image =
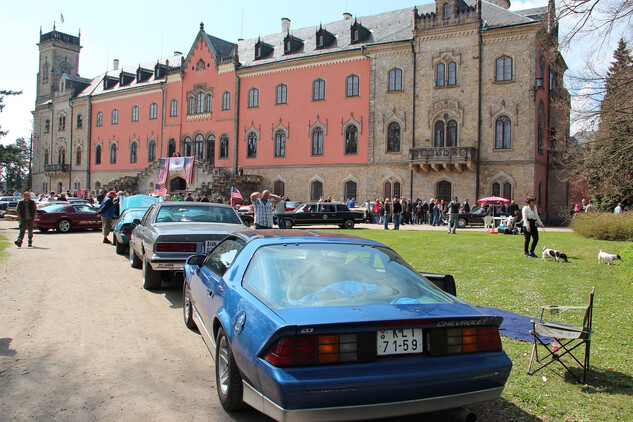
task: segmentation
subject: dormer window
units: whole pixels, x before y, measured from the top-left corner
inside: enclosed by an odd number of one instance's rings
[[[133,80],[134,82],[135,78],[134,74],[127,72],[122,71],[120,74],[119,79],[119,84],[120,86],[124,86],[129,85]]]
[[[288,33],[284,39],[284,54],[291,54],[300,51],[302,48],[304,43],[302,39],[293,36]]]
[[[288,38],[285,43],[285,48],[284,53],[287,54],[291,53],[292,51],[292,40]]]
[[[356,21],[351,28],[351,44],[355,44],[359,43],[364,42],[370,37],[371,33],[368,29]]]
[[[273,46],[265,43],[259,39],[255,46],[255,60],[263,59],[267,58],[271,56],[274,50]]]
[[[165,77],[167,72],[167,65],[165,64],[158,63],[155,65],[154,72],[154,78],[156,79],[160,79]]]
[[[151,70],[145,68],[139,67],[137,70],[136,75],[136,79],[137,83],[139,83],[147,81],[152,77],[153,73]]]
[[[103,80],[104,85],[103,89],[106,90],[114,88],[119,81],[119,78],[112,76],[106,75]]]
[[[316,34],[316,49],[321,49],[329,47],[335,42],[336,38],[334,35],[321,27],[320,27]]]

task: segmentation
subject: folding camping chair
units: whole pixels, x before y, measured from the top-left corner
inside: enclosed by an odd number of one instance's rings
[[[592,329],[592,317],[595,286],[590,294],[589,306],[564,306],[548,305],[542,306],[541,316],[539,320],[532,320],[533,328],[530,332],[534,337],[534,344],[527,373],[530,376],[554,362],[558,362],[579,382],[584,385],[589,364],[590,352],[590,344]],[[548,310],[553,314],[563,311],[585,309],[582,327],[572,326],[554,322],[548,322],[543,319],[544,312]],[[582,378],[578,378],[561,358],[568,355],[572,358],[569,363],[576,362],[583,370]],[[579,355],[582,349],[575,350],[583,345],[585,346],[584,357],[582,361],[573,354]],[[531,370],[535,359],[540,366],[533,371]],[[548,344],[544,337],[554,338],[554,343]],[[538,351],[539,347],[544,352],[543,356],[539,357]]]

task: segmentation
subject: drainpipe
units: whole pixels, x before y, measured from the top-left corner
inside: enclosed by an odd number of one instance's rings
[[[166,120],[166,84],[167,74],[165,77],[165,81],[161,82],[160,85],[162,92],[162,101],[161,114],[162,112],[161,121],[160,144],[159,159],[163,156],[164,136]]]
[[[51,103],[49,105],[49,109],[51,112],[51,116],[49,130],[51,139],[50,140],[49,158],[52,166],[53,158],[54,133],[54,128],[55,124],[54,119],[54,112],[53,103],[51,99]],[[52,190],[52,177],[49,176],[49,192],[53,191]]]
[[[480,26],[478,33],[478,86],[478,116],[477,139],[477,149],[476,172],[475,201],[479,198],[480,178],[480,164],[481,160],[480,156],[481,140],[482,114],[482,54],[483,50],[482,45],[482,33],[483,29],[482,24],[481,13],[482,1],[478,0],[477,4],[478,10],[478,18]]]
[[[68,190],[72,184],[72,169],[73,147],[73,115],[74,117],[73,109],[72,98],[69,98],[68,102],[70,109],[70,118],[69,122],[70,130],[70,136],[69,159],[69,168],[68,166],[69,179]]]
[[[236,175],[238,164],[238,155],[239,133],[240,101],[240,78],[237,72],[237,68],[235,68],[235,94],[234,117],[234,135],[233,158],[232,173]]]
[[[416,148],[416,140],[415,136],[416,130],[416,103],[417,81],[417,55],[415,49],[415,39],[413,39],[411,43],[412,50],[413,66],[413,75],[412,82],[413,86],[412,93],[412,149]],[[412,167],[410,170],[410,198],[414,197],[413,196],[413,182],[414,172]]]
[[[86,123],[88,123],[86,127],[87,135],[86,142],[87,146],[86,169],[86,181],[87,185],[86,188],[88,193],[90,191],[91,181],[91,126],[92,122],[91,113],[91,96],[88,100],[88,105]]]

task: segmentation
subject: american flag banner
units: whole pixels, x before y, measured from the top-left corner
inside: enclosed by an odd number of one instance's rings
[[[242,195],[241,194],[237,188],[233,187],[231,189],[230,205],[232,206],[235,205],[235,200],[238,199],[243,199]]]
[[[189,185],[193,184],[194,166],[194,161],[195,157],[191,156],[193,157],[184,157],[184,167],[186,183]]]
[[[156,184],[155,187],[155,195],[158,196],[165,197],[167,193],[167,191],[166,187],[160,184]]]
[[[158,178],[158,183],[161,184],[165,184],[167,181],[167,179],[169,171],[169,159],[164,158],[160,158],[160,166]]]

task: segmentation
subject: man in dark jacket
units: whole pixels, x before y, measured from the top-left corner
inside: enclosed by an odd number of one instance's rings
[[[112,243],[108,238],[111,228],[112,220],[115,214],[114,199],[117,195],[115,191],[110,191],[101,205],[97,213],[101,216],[102,223],[103,239],[103,243],[110,244]]]
[[[32,248],[33,232],[33,225],[37,210],[37,207],[35,203],[30,197],[30,192],[24,192],[23,197],[23,201],[18,202],[16,213],[19,220],[19,232],[17,240],[14,243],[19,247],[21,247],[26,230],[28,230],[28,246]]]

